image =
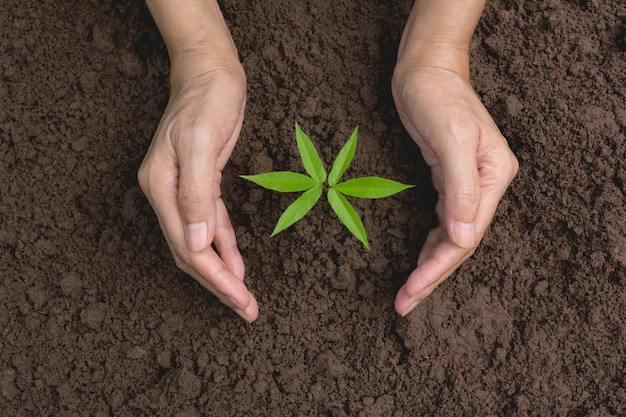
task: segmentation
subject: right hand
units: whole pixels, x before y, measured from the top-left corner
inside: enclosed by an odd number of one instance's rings
[[[222,171],[235,145],[242,126],[246,97],[246,84],[244,71],[239,63],[214,67],[206,66],[207,58],[196,56],[192,58],[201,65],[182,65],[176,79],[184,81],[172,85],[171,97],[138,174],[139,183],[155,211],[166,240],[178,267],[190,275],[249,323],[258,317],[258,304],[244,283],[244,265],[220,190]]]

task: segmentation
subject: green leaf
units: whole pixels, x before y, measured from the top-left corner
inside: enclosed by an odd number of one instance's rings
[[[323,163],[318,153],[313,144],[306,134],[301,129],[298,123],[296,121],[296,138],[297,144],[304,168],[306,171],[318,184],[322,184],[326,179],[326,172],[323,166]]]
[[[390,196],[406,189],[414,187],[413,185],[404,184],[391,180],[378,177],[363,177],[361,178],[351,179],[336,185],[334,189],[346,195],[355,197],[376,199]]]
[[[316,181],[310,177],[303,174],[289,171],[277,171],[253,175],[240,175],[240,177],[255,183],[267,189],[280,192],[297,192],[307,190],[317,185]]]
[[[353,235],[359,239],[368,250],[370,249],[369,243],[368,243],[365,229],[361,220],[355,210],[342,194],[334,188],[328,189],[327,197],[330,204],[337,216]]]
[[[270,237],[274,236],[283,230],[287,228],[299,220],[307,214],[319,199],[323,190],[322,185],[318,184],[317,185],[305,192],[301,196],[288,206],[279,219],[275,228]]]
[[[328,177],[328,182],[331,187],[335,186],[349,166],[353,158],[355,151],[357,142],[358,126],[357,126],[349,139],[339,152],[334,162]]]

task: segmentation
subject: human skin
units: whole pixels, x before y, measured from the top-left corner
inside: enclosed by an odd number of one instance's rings
[[[392,81],[392,91],[400,119],[410,135],[419,146],[425,161],[431,169],[433,184],[438,194],[436,209],[439,223],[429,234],[417,260],[417,266],[397,294],[395,302],[396,311],[403,316],[411,311],[473,254],[492,220],[500,200],[518,171],[518,162],[493,120],[472,88],[469,79],[469,49],[470,41],[485,4],[485,0],[419,0],[415,3],[403,33]]]
[[[178,267],[190,275],[249,323],[258,317],[258,306],[254,297],[244,284],[244,264],[237,246],[235,234],[220,192],[222,171],[233,150],[241,129],[246,101],[246,78],[234,44],[215,0],[148,0],[147,4],[167,46],[171,64],[169,101],[138,174],[139,183],[157,215],[161,228]]]
[[[226,208],[220,197],[221,173],[237,141],[244,115],[246,80],[234,44],[215,0],[148,0],[147,4],[167,46],[171,62],[170,99],[138,174],[139,183],[154,209],[177,266],[190,275],[249,323],[258,317],[258,304],[244,283],[244,265]],[[499,201],[517,172],[518,163],[488,112],[482,104],[469,83],[469,43],[484,6],[484,0],[423,0],[416,2],[403,33],[392,83],[392,90],[400,118],[409,133],[419,146],[426,162],[431,167],[434,186],[438,193],[437,213],[440,224],[430,232],[417,260],[417,266],[398,293],[394,304],[399,314],[406,315],[459,267],[474,251],[492,220]]]

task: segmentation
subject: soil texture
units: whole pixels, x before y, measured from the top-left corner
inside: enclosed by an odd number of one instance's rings
[[[520,161],[520,172],[500,204],[495,220],[475,255],[411,314],[402,319],[393,310],[394,295],[411,271],[434,216],[435,200],[428,169],[397,116],[389,88],[397,47],[412,1],[256,1],[224,0],[221,5],[249,78],[247,114],[238,144],[224,173],[223,192],[247,267],[247,283],[260,302],[259,320],[249,326],[175,266],[152,209],[137,185],[136,174],[168,99],[169,57],[143,1],[0,1],[0,415],[5,416],[363,416],[626,416],[626,3],[622,0],[492,0],[487,6],[472,43],[472,82]],[[360,134],[356,156],[345,177],[377,175],[417,186],[388,199],[352,201],[363,218],[372,247],[369,252],[340,224],[324,200],[293,227],[270,239],[276,219],[295,196],[269,192],[237,176],[275,170],[302,171],[293,135],[296,120],[311,137],[325,161],[331,161],[357,124]]]

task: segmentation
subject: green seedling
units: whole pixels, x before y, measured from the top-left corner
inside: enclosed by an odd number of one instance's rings
[[[350,165],[354,156],[357,142],[358,127],[355,128],[349,139],[339,152],[328,175],[325,170],[321,159],[312,142],[296,122],[296,140],[301,159],[307,175],[300,173],[288,171],[281,171],[271,172],[254,175],[240,175],[245,179],[253,182],[267,189],[280,192],[303,192],[281,215],[271,236],[272,237],[295,223],[306,215],[310,211],[326,190],[328,201],[339,219],[353,235],[359,239],[368,250],[370,249],[365,229],[359,216],[345,196],[374,199],[387,197],[414,186],[374,176],[355,178],[340,182],[343,175]]]

